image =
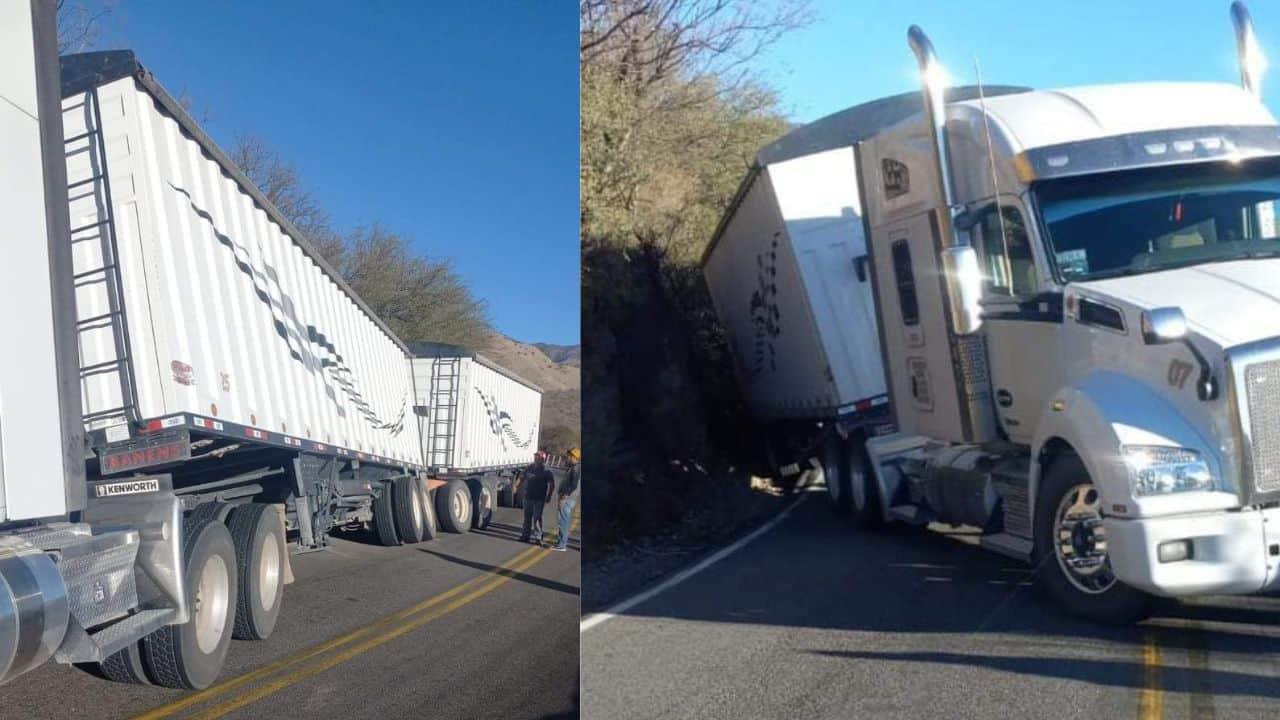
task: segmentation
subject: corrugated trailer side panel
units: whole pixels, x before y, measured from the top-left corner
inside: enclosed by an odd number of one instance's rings
[[[815,323],[798,264],[775,195],[770,174],[759,171],[726,223],[703,268],[717,316],[726,330],[740,380],[755,415],[760,418],[812,417],[827,414],[839,404],[838,394]]]
[[[455,467],[467,469],[521,466],[531,463],[537,444],[540,421],[541,393],[513,379],[474,359],[465,359],[463,363],[458,438],[455,448]]]
[[[142,418],[188,412],[418,464],[422,462],[411,414],[412,376],[407,353],[178,125],[131,76],[98,87],[133,367]],[[119,374],[106,373],[84,380],[85,415],[120,404]],[[108,325],[82,333],[83,365],[110,360],[118,353]],[[106,219],[98,181],[72,202],[72,227]],[[84,92],[63,100],[67,137],[87,131],[93,121]],[[72,183],[101,169],[89,138],[81,150],[68,146],[68,169]],[[108,311],[107,288],[86,284],[80,291],[82,320]],[[104,244],[76,238],[76,273],[102,266]]]

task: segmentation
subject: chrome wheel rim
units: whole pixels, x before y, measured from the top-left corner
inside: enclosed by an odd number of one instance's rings
[[[1091,484],[1083,483],[1071,487],[1062,497],[1056,510],[1053,531],[1053,540],[1057,561],[1064,575],[1077,589],[1088,594],[1103,594],[1115,584],[1116,578],[1110,566],[1105,528],[1102,523],[1101,502],[1098,491]]]
[[[220,555],[212,555],[202,568],[195,598],[195,625],[197,646],[205,655],[215,652],[224,632],[229,606],[229,582],[230,576],[227,564]]]
[[[465,516],[466,508],[462,497],[462,493],[459,492],[454,494],[452,498],[452,510],[454,517],[458,519],[459,523],[467,519]]]
[[[415,489],[412,495],[411,509],[414,526],[414,528],[419,530],[424,526],[422,501],[419,492]]]
[[[276,595],[280,586],[281,567],[279,542],[276,533],[272,532],[267,534],[262,546],[259,564],[260,571],[258,581],[258,587],[260,603],[265,610],[269,611],[274,607],[276,600]]]

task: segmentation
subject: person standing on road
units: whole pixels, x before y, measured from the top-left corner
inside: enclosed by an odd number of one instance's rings
[[[568,455],[569,468],[565,479],[561,482],[558,493],[558,536],[557,543],[552,549],[558,551],[566,551],[568,542],[573,511],[577,501],[580,482],[580,463],[581,451],[575,447],[569,450]]]
[[[533,465],[524,473],[524,517],[520,541],[541,544],[543,531],[542,522],[545,505],[550,501],[555,485],[554,475],[546,466],[546,453],[540,450],[535,453]]]

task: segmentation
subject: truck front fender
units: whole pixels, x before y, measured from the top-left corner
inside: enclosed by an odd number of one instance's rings
[[[1117,516],[1138,516],[1142,510],[1131,495],[1129,473],[1120,453],[1121,445],[1159,445],[1184,447],[1202,453],[1215,477],[1221,478],[1221,467],[1211,445],[1174,406],[1154,388],[1129,376],[1109,371],[1097,371],[1054,393],[1048,406],[1042,411],[1032,443],[1029,479],[1029,505],[1034,523],[1041,479],[1055,456],[1065,445],[1079,456],[1101,496],[1105,514]],[[1165,497],[1148,501],[1164,501],[1174,499]]]

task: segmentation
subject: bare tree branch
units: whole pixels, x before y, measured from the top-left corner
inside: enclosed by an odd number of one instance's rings
[[[113,3],[107,1],[96,12],[83,2],[70,2],[66,0],[57,0],[58,49],[60,54],[80,53],[92,49],[96,44],[99,37],[101,20],[113,11]]]

